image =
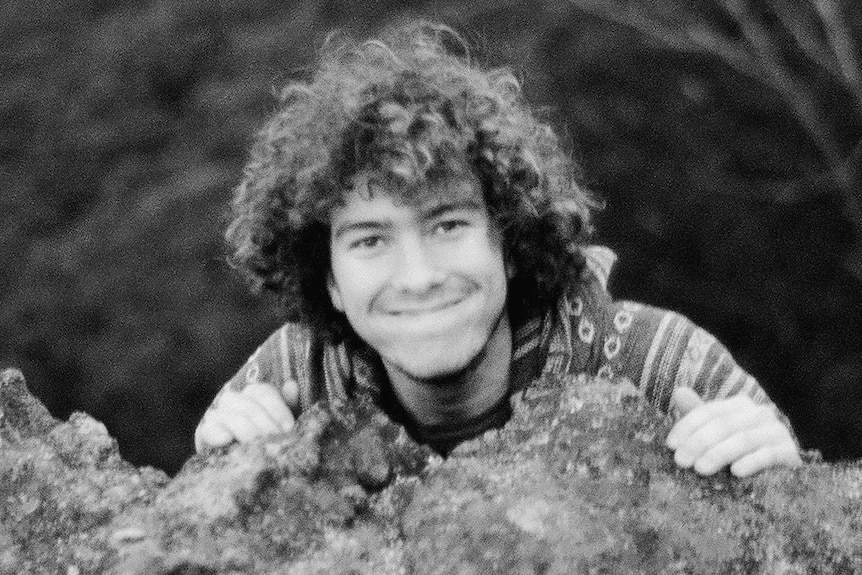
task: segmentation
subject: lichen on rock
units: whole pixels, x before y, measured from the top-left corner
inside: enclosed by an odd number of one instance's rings
[[[124,461],[102,425],[82,413],[58,422],[27,392],[21,373],[7,369],[0,380],[0,573],[226,574],[231,573],[699,573],[862,573],[862,467],[811,462],[800,468],[771,470],[748,479],[735,479],[725,471],[707,479],[675,467],[670,453],[662,444],[671,422],[644,402],[631,383],[576,376],[545,376],[513,399],[513,416],[505,426],[461,445],[445,460],[417,443],[373,405],[363,402],[334,406],[317,405],[302,415],[292,433],[192,457],[173,480],[150,468],[135,468]]]

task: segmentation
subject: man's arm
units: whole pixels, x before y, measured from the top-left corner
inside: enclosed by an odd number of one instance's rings
[[[626,303],[616,305],[616,319],[628,313],[632,320],[623,322],[615,321],[613,329],[623,341],[620,355],[625,357],[625,372],[644,392],[649,401],[664,411],[674,407],[682,414],[668,436],[667,445],[674,450],[677,464],[685,468],[691,467],[700,474],[710,475],[729,465],[732,473],[739,476],[749,475],[774,465],[794,465],[800,462],[798,446],[787,419],[771,401],[755,379],[738,366],[726,348],[710,334],[679,314],[643,305]]]
[[[245,442],[264,436],[288,431],[293,427],[295,418],[299,410],[299,392],[297,383],[290,377],[284,343],[285,332],[283,327],[270,336],[248,360],[244,366],[223,386],[203,416],[195,432],[195,446],[198,453],[210,448],[224,446],[234,441]]]

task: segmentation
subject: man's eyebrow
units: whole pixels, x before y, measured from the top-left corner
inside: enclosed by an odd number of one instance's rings
[[[421,210],[421,214],[424,219],[433,219],[452,211],[464,210],[473,211],[479,211],[483,209],[481,202],[475,198],[466,198],[436,203],[425,207]]]
[[[333,239],[338,239],[345,234],[353,232],[378,231],[387,229],[392,227],[390,223],[373,220],[363,220],[359,219],[357,220],[344,222],[332,229],[332,234]]]

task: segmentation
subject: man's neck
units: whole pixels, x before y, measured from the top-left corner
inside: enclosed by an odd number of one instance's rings
[[[486,413],[499,403],[509,392],[510,371],[512,355],[512,335],[508,315],[505,311],[490,337],[487,345],[474,362],[463,371],[448,378],[431,382],[413,378],[401,371],[384,364],[394,391],[400,403],[417,423],[428,426],[442,424],[456,426]]]

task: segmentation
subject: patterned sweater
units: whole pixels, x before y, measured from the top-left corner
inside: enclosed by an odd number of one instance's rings
[[[587,268],[581,281],[544,314],[519,321],[513,316],[513,351],[510,388],[511,394],[523,389],[534,379],[545,373],[587,373],[610,377],[625,377],[641,389],[649,402],[666,413],[673,388],[681,386],[691,387],[707,400],[745,393],[758,403],[771,405],[769,398],[753,377],[738,366],[725,348],[711,335],[677,313],[629,301],[613,301],[607,289],[607,282],[616,257],[610,249],[598,246],[585,247]],[[273,333],[224,387],[238,391],[250,383],[267,383],[281,388],[288,379],[298,383],[300,411],[321,400],[342,401],[365,394],[378,402],[416,438],[444,452],[463,440],[504,423],[509,417],[508,400],[465,426],[454,429],[424,427],[412,421],[395,399],[381,362],[374,352],[362,344],[328,344],[307,326],[288,322]]]

